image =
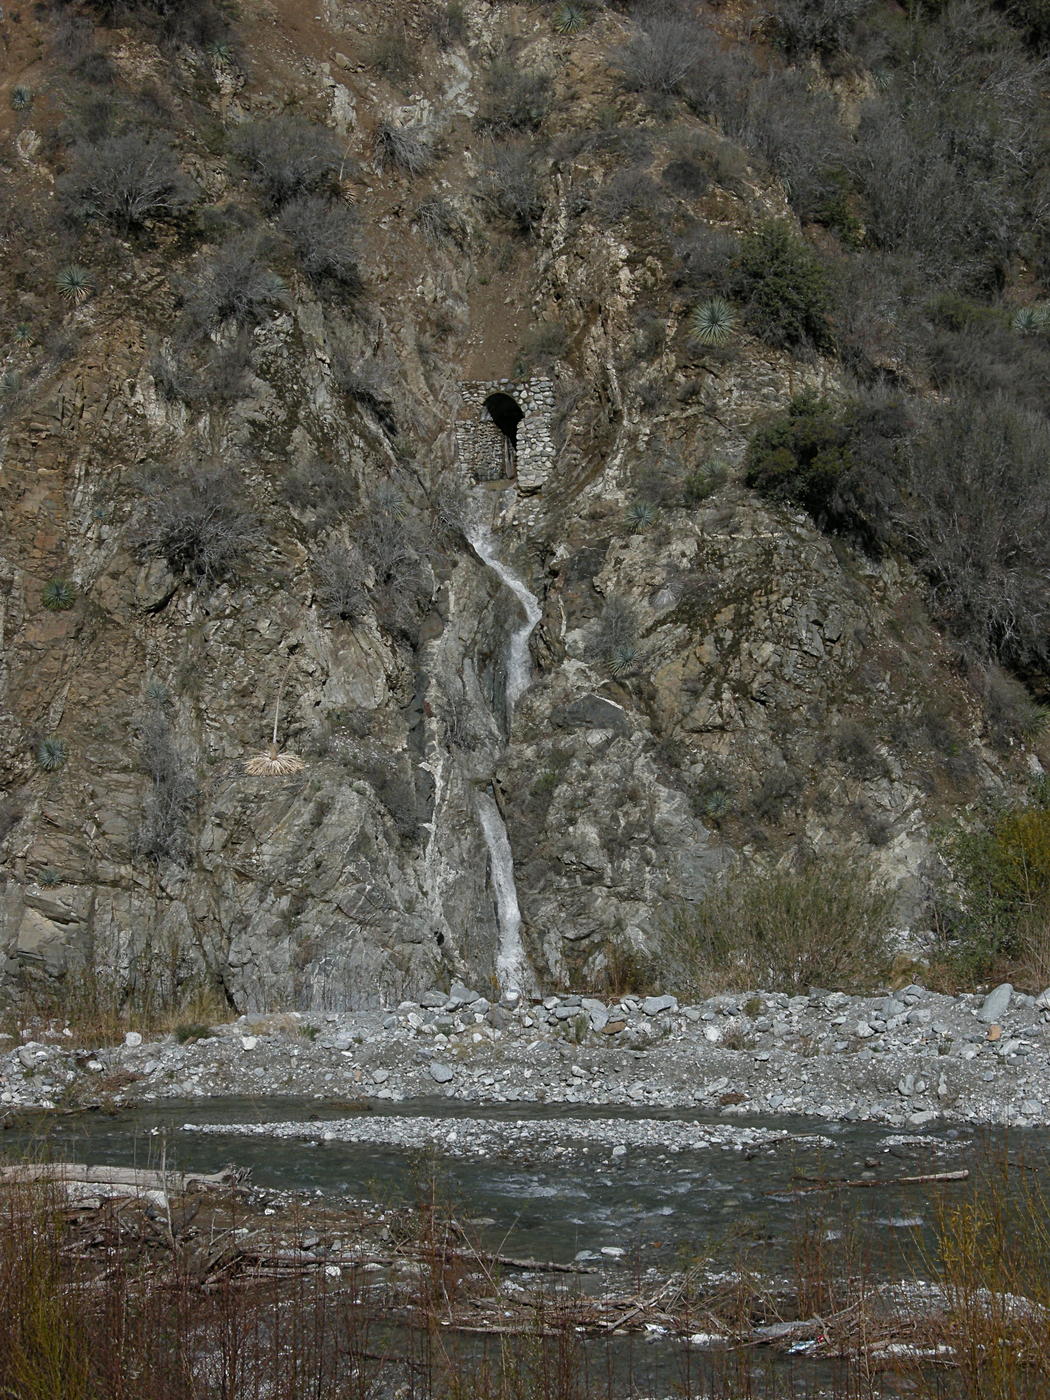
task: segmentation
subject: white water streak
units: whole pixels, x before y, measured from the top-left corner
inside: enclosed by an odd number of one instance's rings
[[[538,599],[495,553],[495,542],[491,534],[485,527],[475,526],[468,538],[482,560],[518,599],[525,615],[525,620],[513,631],[508,646],[506,691],[508,720],[512,718],[515,705],[531,682],[531,661],[529,653],[529,643],[531,635],[541,618],[542,612]]]
[[[505,991],[513,989],[524,990],[527,977],[527,966],[521,932],[522,921],[515,883],[512,851],[506,827],[494,797],[489,793],[480,791],[476,794],[480,822],[490,857],[491,877],[496,899],[500,938],[496,961],[496,974],[499,985]]]

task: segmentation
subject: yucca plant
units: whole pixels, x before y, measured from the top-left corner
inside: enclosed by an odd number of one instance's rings
[[[75,587],[68,581],[61,579],[52,579],[44,587],[41,600],[44,607],[51,611],[61,611],[70,609],[74,606],[76,595]]]
[[[284,687],[291,664],[289,659],[279,687],[276,701],[271,743],[265,751],[252,755],[245,763],[244,767],[247,774],[255,776],[286,776],[301,772],[305,766],[303,760],[294,754],[281,752],[278,746],[278,730],[280,705]]]
[[[562,35],[571,36],[583,30],[589,24],[589,17],[586,11],[582,6],[572,3],[565,3],[560,6],[556,12],[553,21],[554,31]]]
[[[691,338],[698,343],[705,346],[720,346],[728,342],[735,330],[737,323],[737,315],[731,305],[722,298],[716,297],[695,307],[689,318],[689,330]]]
[[[41,740],[37,747],[36,758],[39,767],[47,772],[53,772],[63,767],[68,758],[68,747],[63,740],[53,737],[48,737]]]
[[[31,342],[32,338],[32,330],[29,322],[20,322],[15,324],[12,333],[12,337],[16,344],[25,345]]]
[[[658,508],[652,502],[644,500],[637,500],[630,505],[626,513],[626,523],[632,530],[645,529],[656,521],[658,514]]]
[[[56,289],[64,299],[76,305],[82,303],[95,287],[90,274],[85,268],[75,264],[70,264],[59,272],[55,280]]]
[[[10,102],[12,109],[18,112],[26,111],[32,106],[33,96],[31,89],[24,86],[17,86],[12,89]]]
[[[1045,329],[1050,323],[1050,305],[1044,303],[1019,308],[1013,318],[1012,324],[1014,329],[1021,333],[1036,333]]]
[[[614,649],[609,660],[609,668],[612,674],[618,677],[628,675],[635,670],[640,656],[639,648],[629,644],[623,644]]]

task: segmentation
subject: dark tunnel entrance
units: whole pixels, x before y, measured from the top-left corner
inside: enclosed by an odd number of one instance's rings
[[[498,391],[486,398],[484,406],[492,420],[508,440],[511,448],[516,448],[518,426],[524,416],[522,409],[510,395]]]

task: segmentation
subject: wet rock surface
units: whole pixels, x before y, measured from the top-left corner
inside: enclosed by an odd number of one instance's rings
[[[862,998],[814,989],[808,997],[761,993],[716,996],[693,1005],[669,996],[609,1001],[582,995],[492,1000],[458,983],[449,993],[434,992],[390,1010],[356,1013],[246,1015],[183,1043],[171,1037],[153,1041],[133,1030],[119,1046],[77,1045],[71,1032],[56,1024],[45,1038],[7,1043],[0,1055],[0,1102],[9,1106],[67,1106],[220,1096],[284,1094],[326,1099],[401,1101],[439,1092],[455,1102],[716,1109],[733,1114],[806,1114],[830,1120],[873,1121],[917,1129],[936,1120],[1024,1126],[1050,1123],[1050,999],[997,990],[1000,1021],[988,1024],[988,998],[979,994],[947,996],[913,985],[886,995]]]

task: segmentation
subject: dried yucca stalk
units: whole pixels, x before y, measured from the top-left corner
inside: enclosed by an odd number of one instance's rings
[[[266,751],[253,755],[245,761],[244,770],[246,774],[256,776],[286,776],[301,772],[305,767],[304,760],[293,754],[280,751],[277,743],[280,705],[284,686],[291,664],[289,659],[277,695],[271,743]]]

